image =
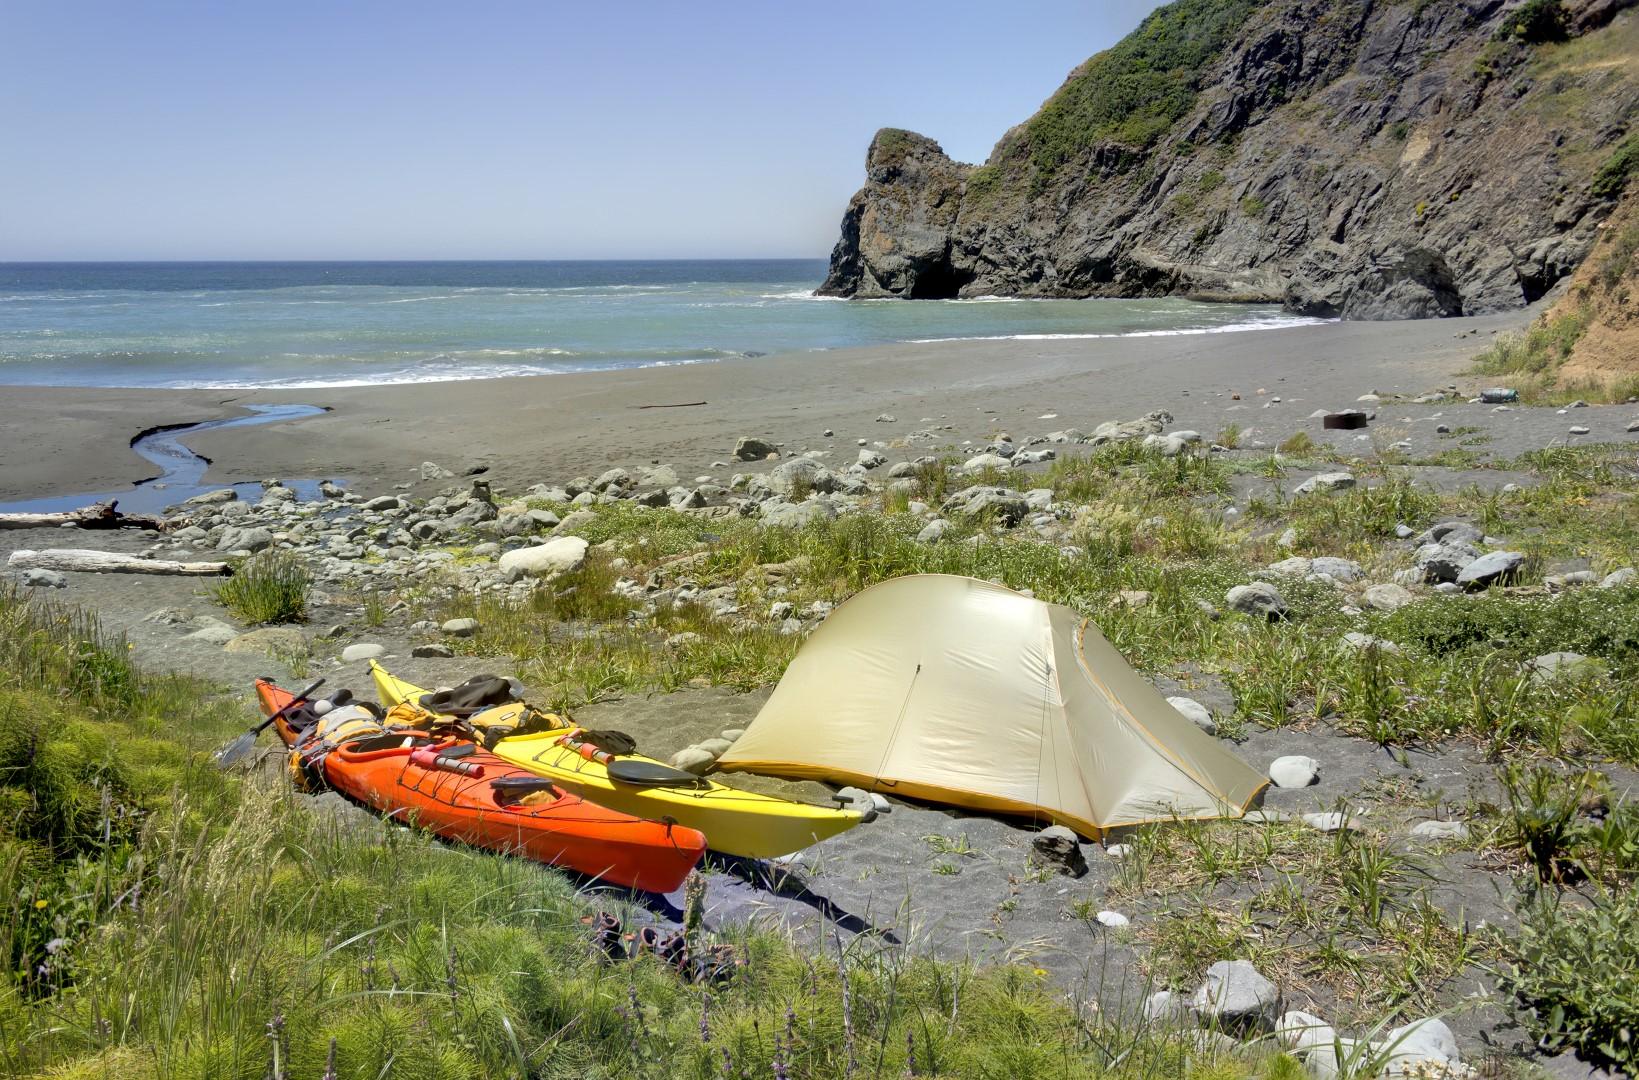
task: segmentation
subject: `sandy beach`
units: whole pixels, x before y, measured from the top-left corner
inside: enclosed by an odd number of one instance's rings
[[[1272,330],[1125,338],[948,341],[780,355],[665,368],[373,387],[243,391],[6,387],[0,437],[0,501],[110,489],[146,478],[152,469],[128,450],[133,437],[151,427],[237,415],[244,404],[295,403],[326,406],[329,414],[293,423],[202,433],[188,444],[213,462],[206,483],[301,477],[337,479],[366,494],[414,480],[423,459],[456,471],[485,465],[498,488],[597,473],[611,465],[666,461],[688,474],[727,460],[737,435],[757,435],[800,448],[851,447],[857,438],[890,442],[913,430],[948,423],[951,443],[1005,431],[1082,427],[1166,407],[1180,426],[1212,433],[1231,419],[1245,428],[1276,421],[1287,427],[1318,408],[1342,408],[1365,391],[1414,394],[1448,384],[1473,385],[1461,372],[1490,335],[1528,322],[1529,311],[1464,319],[1339,323]],[[1230,414],[1236,392],[1247,411]]]

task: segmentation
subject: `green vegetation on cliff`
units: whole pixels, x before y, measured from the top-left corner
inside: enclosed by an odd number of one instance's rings
[[[1096,145],[1113,142],[1139,150],[1150,146],[1190,109],[1202,84],[1202,70],[1225,49],[1262,0],[1178,0],[1151,13],[1133,33],[1082,65],[1026,125],[1017,148],[1028,154],[1037,186],[1046,183],[1061,166]]]

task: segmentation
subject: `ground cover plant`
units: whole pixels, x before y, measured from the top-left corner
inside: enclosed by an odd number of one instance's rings
[[[589,895],[557,872],[530,863],[442,846],[410,830],[382,826],[367,817],[318,810],[272,775],[224,775],[205,752],[246,722],[243,701],[188,680],[149,677],[131,667],[122,643],[76,612],[0,593],[0,729],[6,734],[0,791],[7,812],[0,840],[0,944],[9,960],[0,993],[0,1060],[7,1074],[73,1077],[404,1077],[1041,1076],[1275,1078],[1295,1076],[1294,1063],[1271,1050],[1238,1060],[1203,1053],[1168,1026],[1120,1023],[1065,996],[1030,968],[976,969],[909,956],[865,937],[810,953],[775,932],[743,930],[729,936],[747,965],[732,985],[702,991],[650,959],[610,968],[592,956],[581,916],[600,906],[638,917],[620,898]]]

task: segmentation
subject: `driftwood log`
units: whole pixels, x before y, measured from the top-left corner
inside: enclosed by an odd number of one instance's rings
[[[105,529],[132,528],[161,531],[166,527],[163,520],[149,516],[121,514],[117,509],[118,501],[114,500],[69,511],[49,513],[0,513],[0,529],[18,529],[71,526],[92,530]]]
[[[147,574],[181,576],[227,576],[232,574],[232,567],[226,562],[186,562],[146,559],[124,554],[84,549],[47,549],[43,550],[18,550],[9,555],[8,564],[12,569],[42,569],[73,572]]]

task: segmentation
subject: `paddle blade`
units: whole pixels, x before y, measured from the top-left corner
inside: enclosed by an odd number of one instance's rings
[[[251,731],[243,734],[214,754],[215,765],[220,768],[229,768],[249,754],[255,745],[256,737],[256,731]]]

